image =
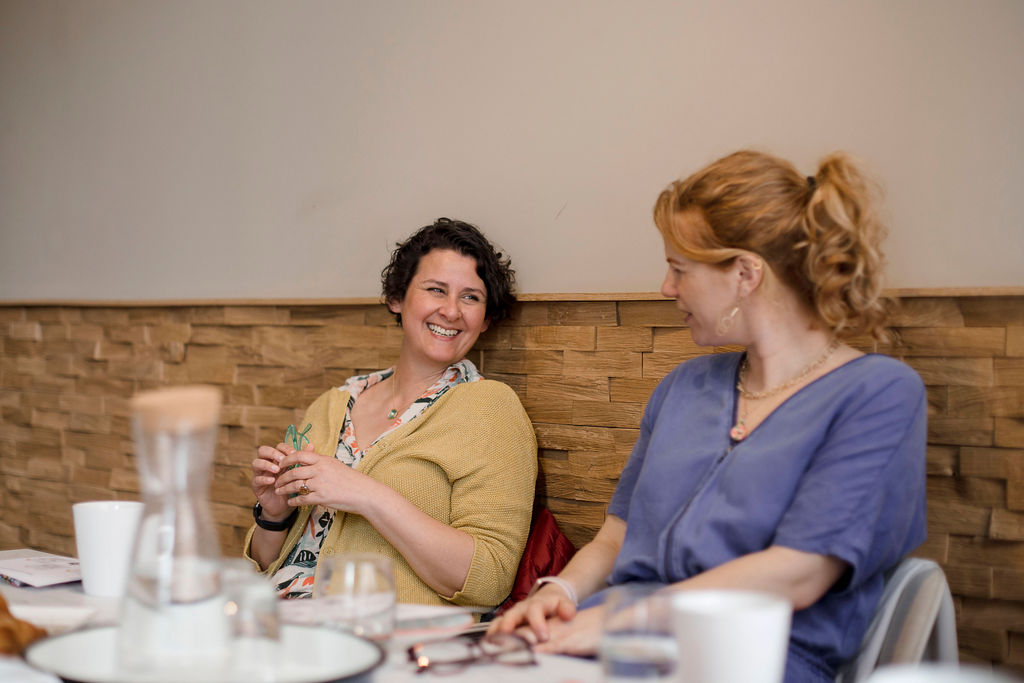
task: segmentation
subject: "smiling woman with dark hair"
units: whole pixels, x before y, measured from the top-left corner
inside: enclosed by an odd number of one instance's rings
[[[321,556],[345,552],[375,552],[395,562],[397,598],[402,602],[494,607],[510,592],[529,530],[537,466],[533,428],[515,393],[502,382],[485,380],[466,356],[484,330],[507,315],[514,302],[514,271],[477,228],[467,223],[441,218],[398,245],[382,275],[384,302],[404,330],[396,366],[350,379],[342,386],[325,392],[310,406],[301,424],[309,424],[309,445],[300,451],[285,443],[260,447],[253,463],[254,525],[245,543],[246,554],[272,577],[282,597],[311,597]]]
[[[486,288],[486,316],[492,324],[505,319],[516,302],[514,293],[515,273],[511,268],[510,259],[495,250],[483,234],[471,224],[446,218],[440,218],[433,224],[418,231],[393,252],[391,260],[382,272],[383,297],[387,301],[402,299],[417,269],[420,259],[434,250],[450,250],[474,259],[476,263],[476,272]],[[401,312],[393,311],[400,324]]]

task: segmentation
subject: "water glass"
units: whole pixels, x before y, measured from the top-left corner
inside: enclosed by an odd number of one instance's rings
[[[605,683],[628,683],[636,681],[666,682],[675,681],[678,661],[677,644],[673,631],[671,601],[669,597],[655,593],[662,584],[634,584],[616,586],[608,590],[605,606],[605,614],[599,652]]]
[[[243,559],[229,559],[221,562],[221,580],[226,599],[225,610],[230,626],[230,656],[228,664],[232,679],[252,681],[274,681],[281,657],[279,602],[269,578],[257,572],[250,561]]]
[[[392,563],[388,558],[374,554],[352,553],[327,558],[318,571],[313,591],[313,599],[318,603],[316,611],[319,622],[377,641],[383,641],[390,637],[395,628],[396,606],[394,571]]]

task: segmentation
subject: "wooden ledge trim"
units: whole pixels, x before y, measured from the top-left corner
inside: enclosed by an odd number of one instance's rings
[[[151,307],[276,306],[342,306],[383,305],[380,297],[346,297],[342,298],[267,299],[203,299],[181,300],[79,300],[69,299],[0,301],[0,307],[135,307],[140,308]],[[898,298],[936,298],[1007,297],[1024,296],[1024,286],[1004,286],[1000,287],[961,287],[901,288],[886,289],[884,294]],[[616,293],[526,293],[517,295],[519,300],[525,302],[599,302],[622,301],[663,301],[668,300],[657,292],[620,292]]]

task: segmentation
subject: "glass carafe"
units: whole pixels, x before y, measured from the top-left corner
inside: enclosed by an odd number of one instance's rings
[[[132,399],[134,437],[144,508],[122,611],[119,639],[119,663],[123,672],[168,674],[180,669],[212,671],[221,667],[226,657],[230,637],[219,573],[219,544],[208,496],[221,400],[219,392],[212,387],[193,386],[143,392]]]

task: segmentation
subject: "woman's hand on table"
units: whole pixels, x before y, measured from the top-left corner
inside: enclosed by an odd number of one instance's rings
[[[543,639],[539,637],[538,628],[532,623],[515,628],[515,632],[530,642],[536,652],[552,654],[592,655],[597,652],[602,631],[604,610],[601,605],[576,612],[574,618],[564,619],[557,615],[552,615],[544,620],[542,631],[545,635]]]
[[[604,614],[604,606],[598,606],[579,611],[573,619],[567,622],[556,618],[549,621],[549,639],[544,643],[538,644],[534,649],[539,652],[554,654],[587,655],[593,655],[597,653],[603,628]]]
[[[489,628],[487,633],[510,633],[514,631],[526,637],[533,643],[546,643],[550,637],[550,625],[553,620],[559,622],[569,622],[576,614],[576,607],[561,587],[555,584],[545,584],[534,594],[514,605],[499,617],[494,620]]]

